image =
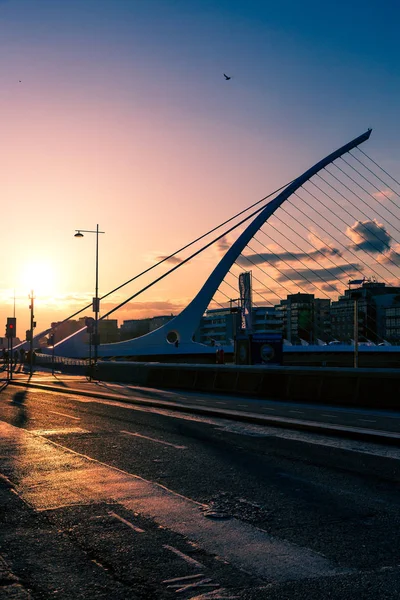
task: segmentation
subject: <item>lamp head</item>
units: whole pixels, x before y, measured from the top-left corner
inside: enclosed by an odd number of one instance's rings
[[[77,233],[74,234],[74,237],[81,238],[85,236],[78,230],[77,229]]]

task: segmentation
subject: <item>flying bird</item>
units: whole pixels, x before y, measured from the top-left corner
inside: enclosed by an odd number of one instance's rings
[[[223,76],[224,74],[225,80],[230,80],[231,78],[231,76],[227,76],[224,72]]]

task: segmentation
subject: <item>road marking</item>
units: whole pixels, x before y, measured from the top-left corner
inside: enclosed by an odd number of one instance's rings
[[[177,594],[185,591],[192,590],[199,587],[214,588],[220,587],[220,584],[211,582],[213,581],[209,578],[205,578],[197,582],[187,584],[179,588],[181,584],[168,585],[167,588],[178,588],[176,591]]]
[[[109,515],[114,517],[138,533],[143,533],[146,531],[134,525],[133,524],[117,514],[111,511],[109,511]]]
[[[246,404],[239,404],[236,406],[241,407],[248,407],[248,405]]]
[[[274,408],[272,408],[262,407],[262,410],[273,411],[277,410]]]
[[[216,401],[215,404],[224,405],[225,405],[228,403],[220,401]]]
[[[69,428],[62,428],[50,429],[46,430],[46,429],[31,430],[31,433],[35,435],[41,436],[64,435],[79,433],[80,434],[85,434],[90,433],[90,431],[83,429],[79,427],[71,427]]]
[[[187,449],[187,446],[180,445],[176,445],[168,442],[147,436],[132,432],[130,432],[122,430],[121,433],[149,440],[154,442],[173,447],[177,449]]]
[[[80,420],[80,418],[70,415],[54,411],[47,411],[53,414],[55,414],[77,420]]]
[[[334,418],[334,419],[338,418],[337,416],[330,414],[325,414],[321,413],[321,416],[325,417]]]
[[[357,419],[361,422],[373,423],[377,423],[376,422],[375,420],[361,419]]]
[[[214,588],[220,587],[220,583],[213,583],[211,579],[206,577],[202,574],[198,574],[198,575],[182,577],[172,579],[163,581],[163,583],[168,584],[166,589],[175,589],[176,594],[199,587]],[[196,596],[197,599],[200,600],[200,598],[209,598],[211,597],[208,592],[206,595]],[[215,598],[216,597],[213,593],[212,597]],[[194,596],[191,600],[195,600]],[[197,579],[197,581],[193,580]]]
[[[181,577],[176,577],[171,579],[163,580],[162,583],[174,583],[197,579],[205,576],[204,575],[203,573],[199,573],[201,574],[190,575]]]
[[[291,413],[304,414],[304,413],[303,411],[293,410],[288,411]]]
[[[169,550],[184,560],[188,563],[198,568],[204,568],[204,565],[187,555],[175,548],[171,546],[167,545],[163,545],[164,548]]]

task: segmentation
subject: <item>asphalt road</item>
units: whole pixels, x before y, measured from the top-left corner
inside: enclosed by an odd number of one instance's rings
[[[221,411],[228,410],[235,411],[241,414],[249,413],[253,415],[291,422],[324,424],[334,427],[340,426],[357,429],[396,434],[400,434],[400,400],[398,412],[393,410],[346,407],[338,405],[316,404],[301,402],[292,402],[270,399],[261,399],[257,398],[224,394],[210,394],[185,390],[176,391],[170,390],[158,390],[131,385],[107,382],[95,382],[89,383],[86,378],[59,374],[54,377],[48,372],[42,371],[36,371],[32,381],[38,383],[77,388],[84,390],[93,390],[100,393],[113,393],[127,397],[131,400],[168,402],[178,405],[209,408]],[[14,374],[14,381],[28,381],[27,374],[20,371]]]
[[[9,386],[0,394],[0,487],[1,509],[0,552],[33,598],[144,598],[148,599],[181,598],[188,600],[212,598],[274,599],[399,598],[400,592],[399,538],[400,512],[399,478],[400,450],[358,442],[350,442],[253,425],[106,400]],[[252,410],[278,407],[241,399]],[[317,409],[295,404],[279,408],[284,411]],[[387,427],[398,427],[398,416],[386,414]],[[182,402],[195,401],[194,395],[183,393]],[[356,411],[345,418],[355,419],[367,413]],[[164,392],[147,390],[146,395],[158,397]]]

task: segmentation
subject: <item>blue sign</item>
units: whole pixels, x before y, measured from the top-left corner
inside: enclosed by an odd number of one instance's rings
[[[281,333],[261,333],[259,334],[253,334],[251,341],[251,364],[282,364],[283,352],[283,338]]]

